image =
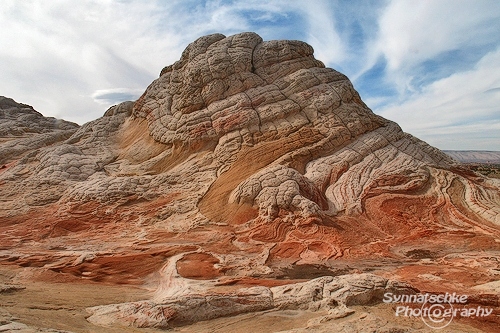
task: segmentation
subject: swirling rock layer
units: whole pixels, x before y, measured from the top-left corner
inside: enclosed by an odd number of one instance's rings
[[[415,285],[438,290],[489,282],[500,272],[500,266],[481,253],[500,253],[500,198],[498,181],[468,171],[442,152],[404,132],[395,123],[376,115],[364,104],[347,77],[315,60],[312,47],[300,41],[264,41],[255,33],[244,33],[228,37],[218,34],[202,37],[189,45],[178,62],[164,68],[139,99],[112,107],[103,117],[79,127],[71,123],[40,120],[38,115],[26,115],[26,107],[7,99],[0,100],[3,119],[28,119],[38,124],[31,129],[16,125],[14,132],[1,127],[0,222],[2,261],[33,268],[33,278],[67,281],[137,284],[155,281],[160,297],[184,297],[205,292],[204,283],[270,287],[320,276],[373,271],[383,275],[402,277]],[[440,276],[446,283],[424,277]]]

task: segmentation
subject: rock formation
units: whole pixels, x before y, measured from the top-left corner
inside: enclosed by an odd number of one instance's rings
[[[286,285],[326,275],[373,272],[385,287],[388,278],[402,279],[421,289],[438,291],[468,288],[494,280],[500,271],[496,257],[500,252],[500,182],[471,172],[437,149],[402,131],[398,125],[377,115],[365,105],[347,77],[315,60],[312,47],[300,41],[264,41],[256,33],[244,33],[228,37],[218,34],[202,37],[190,44],[176,63],[166,66],[136,102],[126,102],[109,109],[103,117],[79,127],[71,123],[42,119],[30,108],[7,99],[0,99],[1,115],[16,125],[0,126],[0,164],[0,208],[1,260],[30,269],[32,279],[142,285],[148,281],[158,287],[154,300],[93,310],[92,321],[110,324],[125,318],[142,318],[140,326],[162,327],[176,322],[184,324],[198,320],[244,312],[269,309],[285,302],[305,309],[322,302],[343,303],[337,298],[301,297],[301,288]],[[205,310],[196,317],[189,310],[189,298]],[[310,286],[320,283],[339,283],[336,277],[309,281]],[[290,287],[287,300],[275,296]],[[227,293],[228,286],[247,288]],[[29,126],[19,125],[29,119]]]
[[[88,310],[93,314],[87,319],[99,325],[115,324],[140,327],[153,327],[165,329],[200,321],[249,312],[261,311],[276,308],[283,310],[296,309],[317,311],[321,309],[327,309],[337,313],[339,308],[349,312],[348,306],[359,305],[365,305],[380,301],[383,297],[384,292],[398,293],[412,295],[417,291],[407,285],[369,274],[357,274],[336,277],[328,276],[315,279],[306,282],[269,288],[263,287],[242,288],[232,293],[198,294],[183,298],[165,298],[158,300],[115,305],[100,306]]]
[[[475,163],[496,164],[500,164],[500,152],[496,151],[454,151],[448,150],[450,151],[444,151],[446,154],[460,162],[465,163]]]
[[[47,118],[33,109],[31,106],[17,103],[12,99],[0,96],[0,144],[0,165],[4,166],[5,164],[20,158],[22,155],[35,150],[64,140],[70,137],[76,130],[79,126],[76,124],[53,118]]]

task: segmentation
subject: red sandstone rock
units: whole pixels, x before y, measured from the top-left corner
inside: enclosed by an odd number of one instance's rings
[[[112,107],[104,116],[77,129],[71,126],[51,127],[40,121],[46,140],[26,132],[22,143],[5,134],[0,143],[1,157],[8,163],[0,172],[0,258],[2,262],[36,269],[35,278],[63,281],[87,281],[135,284],[153,280],[171,295],[202,293],[228,279],[272,286],[271,279],[308,279],[320,276],[369,271],[407,281],[421,288],[449,290],[474,287],[474,279],[467,274],[481,274],[480,284],[496,280],[500,270],[498,262],[486,259],[500,254],[500,186],[498,181],[467,171],[445,154],[410,135],[402,132],[398,125],[374,114],[362,101],[347,77],[315,60],[311,46],[297,41],[264,41],[253,32],[227,37],[219,34],[202,37],[189,45],[179,61],[163,70],[136,103],[128,102]],[[426,270],[436,270],[446,283],[426,279]]]

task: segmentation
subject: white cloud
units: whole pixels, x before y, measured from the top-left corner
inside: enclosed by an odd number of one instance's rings
[[[424,87],[421,92],[414,95],[406,101],[379,109],[377,113],[400,124],[404,130],[442,149],[500,149],[500,48],[483,57],[472,70],[457,73],[434,82]]]
[[[498,40],[496,35],[500,26],[499,20],[500,2],[493,1],[427,0],[414,1],[410,0],[397,0],[390,3],[380,18],[379,23],[379,36],[374,49],[384,55],[388,62],[388,69],[392,71],[409,69],[424,61],[431,59],[446,51],[461,48],[465,46],[471,47]]]
[[[333,14],[333,8],[331,7],[329,2],[321,1],[308,1],[306,4],[302,3],[302,8],[307,15],[307,21],[309,25],[309,39],[306,41],[313,46],[315,51],[315,57],[319,59],[330,66],[336,63],[340,63],[346,59],[346,48],[335,26],[335,17]]]
[[[386,60],[385,77],[378,77],[379,83],[395,89],[399,93],[392,96],[370,96],[365,100],[377,113],[399,123],[404,130],[442,149],[500,149],[500,107],[500,94],[496,88],[500,86],[500,55],[498,30],[500,32],[500,2],[485,1],[427,0],[415,1],[405,0],[389,1],[378,19],[378,30],[375,38],[368,42],[366,61],[356,78],[367,72],[382,58]]]
[[[108,107],[119,103],[123,101],[134,101],[138,99],[143,93],[143,89],[116,88],[112,88],[110,89],[101,89],[94,92],[91,96],[95,102]]]

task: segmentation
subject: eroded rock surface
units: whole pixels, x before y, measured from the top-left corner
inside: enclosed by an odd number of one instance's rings
[[[329,276],[315,279],[306,282],[269,288],[263,287],[242,288],[235,292],[220,294],[211,293],[208,289],[199,294],[191,294],[187,297],[166,298],[149,301],[97,307],[88,309],[91,314],[88,320],[99,325],[110,325],[115,324],[127,326],[144,327],[169,328],[185,325],[204,320],[208,320],[216,318],[272,309],[289,310],[333,310],[331,314],[339,314],[338,308],[342,310],[345,315],[352,314],[346,306],[374,304],[380,303],[385,292],[399,293],[411,295],[418,291],[410,286],[374,275],[368,274],[355,274],[343,276],[333,277]]]
[[[0,96],[0,165],[3,169],[6,164],[15,160],[27,153],[43,147],[52,145],[60,142],[68,138],[80,127],[77,124],[54,118],[47,118],[35,110],[29,105],[18,103],[11,99],[6,97]]]
[[[497,280],[500,264],[490,258],[500,251],[500,183],[468,170],[437,149],[404,132],[395,123],[374,114],[362,101],[347,77],[315,60],[312,47],[300,41],[264,41],[255,33],[244,33],[228,37],[218,34],[202,37],[189,45],[176,63],[166,66],[136,102],[126,102],[109,109],[104,116],[83,126],[41,119],[36,127],[1,133],[0,206],[0,258],[5,263],[27,267],[31,279],[141,285],[155,286],[162,297],[176,298],[177,305],[168,308],[192,321],[189,299],[217,317],[221,311],[209,309],[212,303],[233,304],[236,313],[266,309],[276,303],[272,289],[322,276],[366,272],[409,282],[424,290],[464,290]],[[143,326],[157,325],[156,317],[173,318],[157,298],[134,305],[121,305],[117,311],[95,310],[101,321],[121,321],[123,311],[142,311]],[[2,98],[0,116],[11,121],[40,118],[32,109]],[[258,289],[236,290],[223,299],[206,292],[207,284]],[[296,287],[291,287],[293,298],[301,293]],[[313,303],[304,299],[305,308]]]

